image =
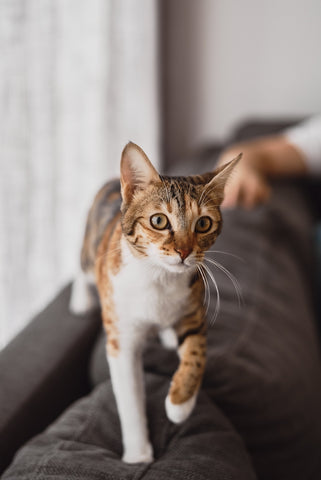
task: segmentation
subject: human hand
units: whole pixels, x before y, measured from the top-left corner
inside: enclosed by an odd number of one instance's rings
[[[224,198],[222,205],[223,208],[232,208],[237,206],[241,206],[245,208],[250,209],[261,203],[265,202],[269,198],[271,190],[266,178],[260,170],[260,163],[258,158],[245,148],[245,151],[242,159],[235,168],[226,184]],[[222,155],[219,161],[219,165],[223,165],[241,151],[238,146],[227,151]]]
[[[282,135],[276,135],[252,140],[234,145],[226,150],[221,156],[219,160],[219,166],[223,165],[234,158],[241,152],[243,152],[242,160],[238,164],[232,173],[228,182],[225,188],[225,198],[222,204],[223,207],[234,207],[238,205],[248,208],[252,208],[258,204],[264,202],[269,198],[271,191],[268,181],[269,178],[275,178],[305,176],[308,172],[306,161],[302,152],[288,141],[287,137]]]
[[[269,185],[263,176],[256,170],[246,165],[242,165],[241,162],[235,169],[225,187],[224,199],[222,203],[222,208],[232,208],[238,206],[250,209],[264,202],[269,198],[271,190]]]

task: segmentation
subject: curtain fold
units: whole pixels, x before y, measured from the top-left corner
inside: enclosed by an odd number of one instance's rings
[[[95,192],[107,179],[118,176],[120,153],[125,143],[130,140],[140,144],[155,164],[159,166],[159,138],[158,37],[157,0],[0,0],[0,263],[0,344],[4,345],[77,271],[79,252],[86,214]]]

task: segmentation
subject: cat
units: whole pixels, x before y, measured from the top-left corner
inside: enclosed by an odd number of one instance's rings
[[[158,330],[162,342],[166,347],[178,349],[180,364],[172,379],[165,403],[166,414],[169,420],[175,423],[181,423],[190,415],[194,407],[204,372],[206,355],[206,315],[204,303],[204,277],[200,268],[206,251],[215,241],[221,230],[222,224],[220,205],[223,200],[226,181],[242,155],[213,172],[189,177],[175,177],[161,176],[140,147],[130,141],[122,151],[120,180],[110,181],[100,189],[89,212],[81,255],[82,274],[74,281],[70,305],[73,312],[84,313],[94,304],[90,284],[95,283],[99,295],[103,324],[107,334],[106,349],[112,383],[120,420],[123,445],[123,461],[128,463],[153,462],[153,449],[149,440],[145,410],[142,359],[143,347],[151,331]]]

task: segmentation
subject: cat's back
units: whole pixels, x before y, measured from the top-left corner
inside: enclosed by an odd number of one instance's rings
[[[109,228],[120,215],[121,198],[120,187],[120,183],[119,178],[108,182],[98,191],[88,214],[85,232],[81,254],[81,266],[83,271],[87,273],[94,271],[97,251],[102,240]]]

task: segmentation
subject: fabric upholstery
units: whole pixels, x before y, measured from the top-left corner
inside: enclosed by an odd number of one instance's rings
[[[144,479],[153,480],[183,479],[196,480],[205,480],[209,478],[246,480],[255,479],[243,442],[220,411],[210,400],[204,392],[200,397],[197,408],[192,417],[180,428],[172,424],[166,419],[163,399],[168,388],[168,379],[159,375],[148,374],[146,378],[147,388],[147,405],[151,436],[155,451],[156,461],[151,465],[127,465],[120,461],[121,449],[120,428],[110,381],[101,383],[90,396],[79,401],[71,408],[50,428],[42,435],[37,437],[20,451],[12,468],[4,474],[3,480],[12,480],[53,478],[57,480],[75,479],[106,480]]]
[[[89,391],[89,385],[87,367],[91,349],[101,325],[99,315],[93,313],[82,317],[76,317],[68,311],[68,305],[70,294],[70,285],[60,292],[54,300],[4,349],[0,353],[0,474],[9,463],[16,449],[37,433],[41,431],[63,411],[72,401]]]
[[[211,255],[234,274],[242,288],[243,304],[239,307],[232,283],[223,271],[214,270],[220,290],[221,304],[219,315],[208,333],[208,356],[205,376],[197,407],[188,421],[180,426],[171,425],[165,418],[164,401],[171,376],[177,364],[177,354],[164,350],[156,340],[148,345],[145,356],[148,414],[152,441],[155,447],[156,462],[150,466],[127,466],[120,462],[121,447],[118,421],[106,363],[103,334],[98,340],[91,362],[92,383],[97,386],[92,394],[72,407],[56,424],[22,448],[3,478],[23,480],[38,478],[123,479],[131,478],[164,479],[249,479],[257,477],[261,480],[316,480],[320,478],[321,460],[319,452],[321,441],[321,364],[311,291],[313,274],[312,240],[312,219],[302,192],[292,185],[277,185],[270,203],[251,212],[237,210],[225,212],[223,232],[212,250],[222,251]],[[215,306],[215,289],[212,289],[212,302],[209,317]]]

